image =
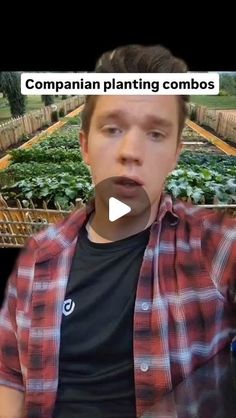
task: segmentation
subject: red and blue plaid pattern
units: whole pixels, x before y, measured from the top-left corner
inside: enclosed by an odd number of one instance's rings
[[[235,313],[236,289],[236,221],[220,213],[190,205],[178,200],[173,202],[169,195],[163,195],[156,220],[151,227],[149,242],[145,251],[137,289],[134,317],[134,357],[137,416],[139,416],[162,396],[231,341],[232,336],[236,334],[236,317]],[[30,239],[21,253],[16,266],[8,282],[6,297],[0,316],[0,384],[14,388],[25,392],[25,413],[28,418],[48,418],[52,417],[57,392],[60,339],[60,330],[64,298],[71,264],[79,231],[87,217],[90,209],[74,212],[58,224],[51,226]]]

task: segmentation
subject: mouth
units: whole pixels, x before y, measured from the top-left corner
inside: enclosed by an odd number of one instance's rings
[[[129,199],[140,198],[140,193],[142,193],[142,187],[143,183],[138,177],[134,177],[120,176],[115,179],[114,184],[115,188],[114,193],[118,198],[123,199]]]
[[[144,185],[143,184],[143,182],[137,177],[131,177],[121,176],[115,180],[115,184],[129,188],[127,187],[131,188]]]

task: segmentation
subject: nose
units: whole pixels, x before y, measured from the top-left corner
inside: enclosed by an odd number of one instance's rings
[[[134,164],[142,166],[144,159],[144,139],[141,133],[138,129],[133,129],[127,131],[122,138],[119,145],[118,154],[118,159],[120,163],[125,164],[136,163]]]

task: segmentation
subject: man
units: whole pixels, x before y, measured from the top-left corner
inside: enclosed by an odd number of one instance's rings
[[[95,418],[139,417],[161,397],[230,342],[236,327],[234,308],[234,286],[236,275],[236,220],[174,200],[162,192],[165,179],[177,163],[181,148],[181,133],[185,122],[187,96],[148,96],[102,96],[88,97],[85,105],[80,142],[84,161],[89,165],[96,189],[94,205],[73,213],[64,221],[31,238],[21,255],[10,279],[1,315],[0,332],[0,403],[2,407],[1,417],[58,418],[72,417]],[[104,55],[98,62],[96,72],[186,72],[186,65],[161,46],[145,47],[134,45],[120,48]],[[132,211],[113,222],[107,217],[109,193],[130,205]]]

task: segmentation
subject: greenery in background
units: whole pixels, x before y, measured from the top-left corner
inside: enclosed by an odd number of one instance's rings
[[[53,95],[41,95],[41,99],[45,106],[48,106],[54,103],[55,100]]]
[[[10,154],[14,162],[20,163],[21,162],[30,162],[32,161],[44,163],[47,162],[51,162],[58,163],[64,161],[81,161],[82,158],[79,150],[69,149],[62,147],[47,149],[42,148],[38,147],[33,147],[30,149],[23,149],[11,150]]]
[[[194,165],[192,168],[177,168],[169,177],[166,183],[166,191],[173,195],[174,197],[187,199],[190,198],[195,204],[213,204],[216,198],[218,203],[227,204],[236,204],[236,181],[229,175],[221,174],[209,168],[202,168]]]
[[[46,149],[59,148],[57,147],[68,149],[79,149],[78,131],[74,129],[67,128],[67,130],[63,130],[63,132],[54,133],[41,142],[39,146],[34,146],[34,148]]]
[[[198,167],[199,166],[203,167],[203,166],[218,170],[223,173],[228,169],[232,169],[235,174],[236,166],[236,157],[232,156],[223,155],[215,154],[207,154],[204,152],[195,152],[185,151],[181,154],[178,166],[185,166],[186,168],[190,168],[194,166]]]
[[[220,76],[220,91],[225,92],[225,94],[230,95],[236,95],[236,74],[235,72],[233,73],[221,73]]]
[[[4,95],[8,100],[12,117],[15,117],[24,115],[26,110],[26,96],[21,94],[21,81],[19,72],[0,72],[0,82],[1,90],[4,94]]]
[[[195,95],[191,96],[191,102],[200,105],[215,109],[236,109],[236,72],[232,73],[220,73],[220,90],[219,94],[214,96],[204,95]]]
[[[49,204],[52,203],[57,208],[59,203],[61,209],[67,210],[71,208],[76,198],[80,198],[84,201],[87,201],[92,194],[93,188],[89,177],[86,177],[71,175],[67,173],[59,173],[55,176],[52,175],[40,177],[24,179],[16,183],[11,187],[7,191],[8,198],[17,198],[21,200],[27,200],[32,199],[33,201],[44,200]]]
[[[40,163],[32,161],[29,163],[16,163],[11,165],[7,169],[0,173],[0,185],[3,185],[7,183],[11,184],[22,179],[34,178],[39,177],[52,175],[54,176],[61,173],[67,173],[71,175],[79,175],[85,177],[91,175],[86,165],[82,162],[76,162],[70,161],[59,163]]]
[[[51,119],[52,123],[54,123],[58,122],[59,118],[59,114],[57,110],[53,110],[55,111],[52,111],[51,115]]]
[[[1,89],[1,85],[0,88],[0,124],[4,123],[5,122],[11,118],[11,114],[10,110],[9,103],[6,97],[4,97],[3,92]],[[26,96],[24,97],[27,97],[26,106],[26,112],[37,110],[43,107],[45,105],[44,104],[40,95],[32,95]],[[59,105],[58,106],[59,111],[60,113],[60,104],[62,100],[62,96],[54,96],[55,100],[55,104]],[[65,116],[63,114],[59,114],[60,118]],[[2,74],[1,72],[0,75]],[[64,100],[64,95],[63,98]]]
[[[193,95],[195,96],[191,96],[191,102],[196,104],[199,105],[205,106],[209,108],[222,110],[225,109],[236,109],[236,96],[213,96]]]
[[[188,199],[191,198],[194,203],[199,204],[203,203],[208,204],[214,203],[214,199],[223,204],[232,204],[236,203],[236,157],[225,156],[200,153],[186,151],[181,154],[179,164],[169,177],[166,183],[166,190],[175,197]]]
[[[65,112],[64,108],[60,108],[58,114],[59,112],[59,117],[61,118],[65,116]]]
[[[32,148],[27,150],[15,150],[11,152],[12,158],[12,164],[5,170],[0,173],[0,181],[3,197],[7,199],[19,199],[26,202],[31,199],[40,207],[42,200],[46,200],[50,207],[58,207],[58,203],[62,209],[69,210],[75,202],[75,198],[81,198],[85,202],[93,193],[93,189],[91,177],[89,170],[82,160],[78,138],[78,126],[67,126]],[[236,203],[236,157],[225,156],[195,152],[183,151],[178,166],[167,179],[165,189],[174,196],[186,200],[190,198],[197,204],[205,203],[212,204],[216,198],[222,204]]]
[[[67,120],[67,125],[79,125],[79,126],[81,125],[81,121],[79,117],[78,119],[78,116],[73,116],[75,117],[70,117],[68,121]]]

